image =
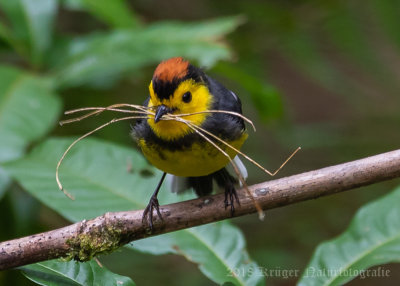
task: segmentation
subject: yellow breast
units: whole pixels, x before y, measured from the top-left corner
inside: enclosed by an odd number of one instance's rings
[[[189,148],[182,150],[171,151],[154,144],[149,145],[142,139],[139,144],[144,154],[151,164],[163,171],[178,176],[189,177],[206,176],[223,168],[229,163],[229,159],[214,146],[207,142],[195,143]],[[228,142],[231,145],[237,149],[240,149],[247,137],[247,133],[243,133],[241,137],[234,141]],[[232,160],[238,153],[224,145],[219,145],[230,157]]]

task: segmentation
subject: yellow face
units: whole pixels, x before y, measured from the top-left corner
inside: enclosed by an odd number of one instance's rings
[[[210,109],[213,98],[208,89],[204,84],[198,83],[191,78],[180,83],[174,92],[172,96],[167,99],[160,100],[158,96],[155,93],[151,82],[149,87],[150,95],[150,99],[147,107],[164,105],[173,111],[172,114],[178,115],[205,111]],[[184,123],[172,120],[161,120],[156,123],[153,116],[149,116],[148,123],[157,136],[166,140],[173,140],[181,137],[194,131]],[[201,125],[209,114],[204,113],[181,117],[185,120],[199,126]]]

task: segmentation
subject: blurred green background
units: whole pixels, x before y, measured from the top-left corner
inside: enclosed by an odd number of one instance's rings
[[[91,106],[105,106],[115,103],[140,104],[148,95],[147,88],[156,64],[166,56],[183,54],[197,65],[205,66],[208,72],[241,97],[244,114],[256,122],[257,132],[251,132],[243,151],[272,171],[299,145],[302,149],[277,176],[280,177],[303,172],[393,150],[399,147],[400,105],[400,3],[394,0],[340,1],[214,1],[208,0],[191,2],[178,0],[126,1],[131,13],[129,17],[111,18],[108,10],[97,9],[96,1],[62,0],[31,33],[46,34],[43,29],[50,26],[52,39],[44,37],[36,43],[24,42],[24,31],[16,28],[18,19],[23,16],[13,12],[17,1],[0,0],[0,62],[46,77],[45,84],[54,85],[62,101],[62,110]],[[233,219],[243,232],[247,242],[249,254],[260,266],[270,269],[304,269],[317,245],[322,241],[333,238],[344,230],[359,207],[393,189],[399,181],[395,180],[340,194],[269,211],[263,223],[254,215]],[[153,256],[139,253],[118,252],[104,258],[104,263],[114,272],[133,277],[137,285],[158,285],[170,280],[172,285],[212,285],[210,281],[202,275],[195,265],[176,255]],[[66,225],[67,221],[29,195],[17,184],[8,182],[0,168],[0,231],[0,240],[6,240]],[[108,115],[61,127],[55,122],[65,117],[54,115],[51,136],[80,136],[112,117]],[[129,122],[120,122],[94,135],[99,138],[136,148],[129,134]],[[168,34],[163,33],[163,25],[130,40],[131,46],[122,44],[125,35],[121,32],[124,27],[131,26],[138,29],[161,21],[183,24]],[[396,285],[400,279],[398,264],[385,265],[392,273],[390,278],[355,279],[348,285]],[[196,49],[196,39],[190,31],[191,23],[204,20],[208,23],[227,16],[236,16],[212,31],[212,27],[205,26],[197,32],[205,34]],[[33,285],[17,271],[0,272],[0,285]],[[249,184],[272,179],[248,163]],[[267,277],[267,282],[273,285],[293,285],[298,278]],[[166,47],[153,40],[159,36],[176,44]],[[36,138],[29,149],[43,139]],[[12,29],[15,37],[6,36]],[[186,47],[185,36],[192,46]],[[100,63],[91,67],[91,60]],[[7,32],[3,27],[12,27]]]

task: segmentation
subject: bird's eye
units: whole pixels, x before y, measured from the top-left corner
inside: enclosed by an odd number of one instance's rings
[[[190,93],[189,91],[185,93],[182,95],[182,101],[186,103],[189,103],[191,101],[192,97],[191,91]]]

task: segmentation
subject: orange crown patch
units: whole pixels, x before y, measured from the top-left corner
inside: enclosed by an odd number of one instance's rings
[[[187,73],[188,65],[189,67],[189,62],[185,60],[181,57],[174,57],[176,58],[171,58],[160,63],[157,67],[154,73],[153,78],[156,78],[162,81],[168,81],[173,82],[171,81],[175,78],[179,79],[184,77]]]

